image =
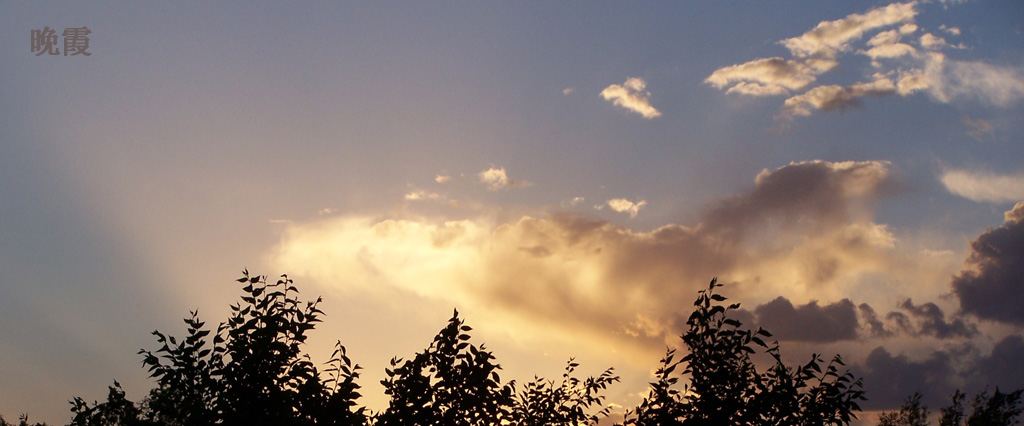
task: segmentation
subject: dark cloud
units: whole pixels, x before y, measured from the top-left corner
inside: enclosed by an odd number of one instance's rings
[[[901,312],[894,311],[887,314],[886,318],[890,323],[894,325],[894,329],[898,332],[912,335],[917,333],[915,328],[909,316]]]
[[[972,387],[981,389],[998,387],[1004,391],[1024,388],[1024,366],[1022,362],[1024,358],[1024,337],[1017,335],[1010,335],[996,344],[989,356],[979,359],[971,370],[972,375],[971,379]]]
[[[879,319],[877,314],[871,306],[865,303],[863,303],[858,306],[858,310],[862,319],[863,325],[866,329],[869,337],[888,337],[894,334],[892,331],[886,329],[884,323]]]
[[[813,342],[831,342],[856,339],[859,326],[855,306],[848,298],[825,306],[819,306],[816,301],[796,307],[787,299],[781,296],[769,302],[756,307],[754,311],[759,321],[760,326],[771,332],[780,340],[804,341]]]
[[[915,306],[911,299],[907,299],[899,306],[918,320],[916,334],[933,336],[942,339],[957,337],[971,337],[979,333],[975,324],[968,324],[964,322],[962,318],[955,318],[947,322],[943,311],[935,304],[930,302]]]
[[[967,268],[954,278],[952,284],[954,292],[958,296],[963,312],[973,314],[981,318],[995,320],[1024,326],[1024,303],[1021,303],[1021,294],[1024,294],[1024,201],[1006,213],[1006,220],[1000,227],[987,230],[971,243],[971,253],[966,261]]]
[[[956,387],[953,381],[955,376],[954,363],[950,355],[946,352],[936,351],[923,361],[914,361],[903,355],[892,356],[884,347],[878,347],[870,353],[862,366],[855,366],[851,370],[863,377],[864,388],[868,399],[862,406],[865,410],[890,410],[898,407],[901,401],[915,392],[922,392],[926,405],[933,407],[937,407],[945,403],[950,395]]]
[[[850,219],[857,207],[862,206],[861,202],[872,200],[883,194],[892,182],[888,176],[886,162],[849,162],[835,163],[820,161],[811,161],[791,164],[773,171],[764,170],[755,178],[756,189],[751,193],[725,200],[705,215],[705,224],[710,232],[725,232],[757,226],[767,219],[777,220],[782,224],[809,223],[824,225],[833,224]]]

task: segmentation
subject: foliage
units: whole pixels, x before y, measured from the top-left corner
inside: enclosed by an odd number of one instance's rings
[[[535,377],[532,382],[528,382],[522,392],[518,393],[513,409],[513,424],[525,426],[539,426],[543,425],[562,426],[585,424],[596,424],[600,418],[607,417],[612,407],[606,407],[593,414],[586,414],[591,407],[603,405],[604,396],[599,394],[609,385],[619,381],[619,376],[613,376],[613,369],[609,368],[596,378],[590,377],[582,381],[574,376],[575,368],[580,365],[570,358],[563,374],[561,383],[556,386],[554,381]]]
[[[1020,424],[1019,418],[1022,412],[1022,396],[1024,396],[1024,388],[1008,393],[1002,393],[997,389],[990,397],[987,390],[977,394],[973,401],[971,414],[966,417],[966,423],[964,423],[965,415],[963,405],[964,394],[957,390],[951,398],[951,405],[941,410],[940,426],[960,426],[964,425],[971,426],[1006,426]]]
[[[528,426],[537,425],[575,425],[588,421],[596,422],[599,417],[606,416],[610,408],[603,409],[594,414],[586,413],[592,406],[601,404],[604,397],[598,394],[617,379],[610,368],[597,378],[591,377],[581,381],[572,375],[578,364],[570,360],[560,386],[539,378],[527,384],[522,393],[516,394],[514,381],[502,386],[498,372],[502,367],[494,362],[495,358],[483,345],[477,346],[471,343],[468,332],[473,329],[464,323],[456,310],[445,328],[441,330],[427,349],[408,360],[393,358],[386,370],[387,378],[381,381],[390,400],[388,408],[375,418],[377,426],[406,425],[420,425],[487,426],[503,424]]]
[[[972,405],[972,411],[969,416],[965,415],[963,402],[966,395],[957,389],[951,397],[951,405],[940,410],[939,426],[1009,426],[1019,424],[1019,417],[1022,412],[1021,401],[1024,389],[1008,393],[1003,393],[996,389],[995,393],[990,396],[987,391],[982,391],[975,396]],[[929,424],[927,420],[928,412],[927,408],[921,404],[921,393],[916,393],[906,399],[899,412],[883,412],[879,418],[878,426],[925,426]]]
[[[158,383],[140,407],[126,399],[118,383],[111,387],[107,402],[90,405],[78,398],[72,401],[75,426],[98,425],[280,425],[362,425],[368,421],[364,409],[355,407],[355,401],[360,395],[355,380],[358,376],[358,365],[353,366],[339,342],[328,366],[328,380],[322,380],[320,373],[300,348],[322,313],[317,306],[321,299],[303,304],[297,297],[298,290],[287,276],[270,285],[264,276],[251,276],[244,270],[238,281],[244,284],[242,302],[231,306],[232,316],[218,327],[209,347],[206,340],[211,333],[195,312],[185,319],[188,335],[180,340],[156,331],[152,332],[162,346],[154,352],[142,349],[143,363]]]
[[[689,350],[688,354],[676,361],[674,349],[668,351],[655,375],[657,380],[652,382],[648,397],[632,412],[627,414],[624,424],[640,426],[669,425],[837,425],[848,424],[860,408],[856,401],[864,399],[860,381],[848,371],[839,374],[839,368],[844,365],[838,354],[823,370],[821,358],[815,354],[807,364],[795,369],[783,365],[777,343],[769,347],[762,338],[772,337],[770,333],[760,328],[756,331],[744,329],[739,321],[728,316],[730,312],[739,308],[740,304],[722,305],[728,299],[714,291],[722,285],[712,280],[708,288],[700,292],[695,303],[696,308],[687,321],[688,330],[682,335],[683,342]],[[762,374],[758,372],[750,356],[757,352],[756,348],[760,348],[775,360],[775,364]],[[690,380],[681,390],[674,388],[680,378],[672,374],[682,365],[681,375],[688,375]]]
[[[392,358],[390,368],[386,369],[387,378],[381,381],[390,400],[389,407],[376,418],[378,426],[403,425],[496,425],[509,416],[509,409],[512,400],[513,388],[509,385],[501,386],[498,371],[501,367],[493,362],[494,356],[482,346],[478,348],[468,342],[470,336],[464,333],[473,329],[460,320],[456,311],[447,326],[441,330],[427,349],[406,362],[399,358]]]
[[[231,317],[212,333],[193,311],[185,320],[187,335],[183,340],[154,331],[160,349],[138,351],[157,386],[138,404],[128,400],[118,382],[109,387],[106,401],[89,403],[77,397],[72,400],[73,426],[337,425],[410,426],[489,426],[592,425],[610,414],[602,392],[619,380],[610,367],[597,377],[577,378],[574,373],[579,364],[570,358],[560,383],[536,377],[518,392],[514,381],[502,385],[494,355],[483,346],[470,343],[469,328],[456,312],[425,350],[407,360],[393,358],[382,383],[391,402],[383,412],[372,414],[357,405],[359,366],[353,363],[339,340],[323,374],[300,349],[323,313],[318,307],[320,300],[302,303],[292,282],[287,276],[272,284],[243,270],[241,302],[231,305]],[[671,348],[661,360],[647,396],[639,406],[626,412],[622,426],[761,425],[847,425],[860,409],[856,401],[864,399],[860,381],[848,371],[840,372],[843,362],[837,354],[827,365],[817,353],[804,365],[789,368],[782,361],[778,343],[766,344],[772,334],[762,329],[751,331],[729,315],[741,305],[725,305],[726,298],[714,291],[720,285],[714,280],[699,293],[682,339],[688,353],[681,357]],[[956,392],[949,407],[941,409],[940,426],[999,426],[1019,424],[1024,389],[1002,394],[997,388],[993,394],[984,391],[973,398],[971,415],[964,415],[964,393]],[[880,426],[925,426],[929,412],[921,403],[920,393],[907,398],[899,412],[882,413]],[[775,362],[759,373],[751,357],[760,351]],[[30,423],[24,414],[17,426],[47,426]],[[0,426],[14,426],[0,416]]]
[[[45,423],[28,423],[28,414],[23,414],[19,416],[19,423],[10,423],[5,420],[1,414],[0,416],[0,426],[49,426]]]
[[[878,426],[927,426],[928,409],[921,404],[922,395],[916,391],[913,395],[908,397],[899,411],[889,412],[883,412],[879,417],[879,421]]]

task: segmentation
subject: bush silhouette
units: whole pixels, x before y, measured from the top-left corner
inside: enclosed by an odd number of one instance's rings
[[[860,409],[857,401],[865,399],[860,382],[848,371],[838,372],[843,363],[838,354],[823,368],[823,361],[816,353],[808,363],[798,368],[790,368],[783,364],[777,343],[770,346],[762,339],[771,337],[770,333],[760,328],[755,331],[744,329],[739,321],[729,317],[730,312],[739,308],[739,304],[723,305],[727,298],[714,291],[722,285],[712,280],[707,289],[700,291],[682,339],[689,353],[677,360],[675,351],[669,349],[655,375],[657,380],[652,382],[648,397],[632,412],[627,414],[624,424],[637,426],[676,425],[846,425]],[[758,347],[775,359],[774,365],[762,373],[758,372],[750,356],[757,352]],[[675,386],[683,375],[689,375],[689,382],[681,390]]]
[[[154,330],[159,349],[138,351],[156,385],[139,404],[127,399],[118,382],[109,387],[106,401],[89,403],[77,397],[72,400],[73,426],[338,425],[466,426],[503,425],[522,426],[594,424],[611,413],[602,393],[619,379],[610,367],[597,377],[577,378],[574,373],[579,364],[570,358],[559,383],[536,377],[518,389],[515,380],[502,384],[495,356],[482,345],[471,343],[470,328],[456,312],[427,348],[408,359],[393,358],[382,383],[390,400],[387,408],[375,414],[358,405],[360,367],[352,362],[340,340],[322,373],[302,350],[308,334],[321,319],[320,300],[300,302],[297,289],[286,275],[274,283],[243,270],[241,301],[232,305],[230,318],[211,331],[194,311],[185,320],[187,336],[181,340]],[[699,292],[681,338],[687,352],[681,357],[671,348],[661,360],[646,398],[626,414],[622,426],[725,425],[847,425],[859,410],[858,401],[865,399],[860,380],[845,370],[838,354],[827,363],[816,353],[804,366],[788,367],[782,361],[778,343],[765,343],[772,334],[762,329],[751,331],[730,315],[740,304],[723,304],[727,299],[715,291],[722,285],[715,280]],[[1005,395],[997,390],[990,396],[986,391],[975,396],[970,416],[964,416],[962,392],[954,393],[952,406],[942,409],[942,426],[1014,425],[1021,411],[1022,389]],[[918,394],[909,398],[900,412],[884,413],[881,425],[923,425],[928,413]],[[751,357],[760,351],[774,362],[760,373]],[[46,426],[30,423],[24,414],[18,426]],[[15,426],[1,418],[0,426]]]
[[[245,271],[238,281],[244,284],[242,301],[231,306],[232,316],[218,326],[210,346],[207,339],[212,334],[194,311],[185,321],[188,336],[180,340],[157,331],[152,332],[162,346],[154,352],[142,349],[143,363],[158,384],[139,406],[126,399],[117,382],[111,389],[106,402],[89,405],[80,398],[72,400],[73,425],[214,425],[243,426],[363,425],[368,420],[364,408],[356,408],[359,386],[355,383],[359,367],[352,364],[339,341],[324,378],[300,348],[323,312],[317,307],[321,299],[303,304],[298,298],[298,290],[285,275],[275,283],[268,283],[265,276],[251,276]]]
[[[1007,426],[1019,424],[1018,418],[1022,412],[1022,396],[1024,396],[1024,389],[1018,390],[1008,393],[1002,393],[997,388],[993,394],[989,395],[987,391],[978,392],[973,400],[970,416],[965,414],[963,403],[966,395],[957,389],[951,397],[951,402],[950,406],[940,409],[939,426]],[[928,409],[921,402],[922,395],[918,392],[906,399],[899,411],[883,412],[879,418],[878,426],[927,426]]]

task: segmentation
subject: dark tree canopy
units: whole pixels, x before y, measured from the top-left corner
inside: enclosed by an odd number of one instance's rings
[[[322,372],[301,349],[323,313],[318,307],[321,300],[302,302],[292,281],[286,276],[273,283],[243,271],[241,301],[232,305],[230,318],[211,331],[194,311],[184,320],[187,335],[181,339],[154,330],[159,349],[138,351],[156,386],[138,403],[129,400],[118,382],[109,387],[106,401],[89,403],[78,397],[71,400],[72,426],[311,426],[315,425],[360,426],[561,426],[594,425],[611,413],[603,392],[619,379],[610,368],[596,377],[576,378],[577,361],[569,359],[560,382],[537,377],[519,387],[515,381],[502,382],[495,356],[481,344],[472,343],[471,329],[456,312],[425,350],[407,359],[393,358],[382,382],[390,402],[382,412],[373,413],[360,405],[359,366],[352,362],[340,340]],[[739,321],[729,316],[740,304],[725,304],[726,298],[715,291],[720,285],[713,279],[707,288],[699,292],[682,338],[685,356],[670,348],[661,360],[647,396],[640,405],[626,412],[622,426],[730,425],[849,425],[864,398],[860,380],[844,369],[838,354],[827,363],[817,354],[805,364],[792,367],[783,364],[778,343],[767,343],[769,331],[744,329]],[[1017,424],[1023,390],[1003,394],[997,389],[994,394],[980,393],[974,399],[970,416],[964,413],[962,392],[954,394],[951,406],[941,410],[941,426],[980,426]],[[924,426],[929,413],[915,393],[900,411],[881,415],[881,426]],[[761,352],[774,362],[760,372],[750,356]],[[24,414],[17,426],[46,426],[30,423]],[[0,416],[0,426],[14,426]]]
[[[761,328],[755,331],[744,329],[739,321],[729,317],[730,312],[739,308],[739,304],[724,305],[727,298],[714,291],[722,285],[712,280],[707,289],[700,291],[682,339],[689,353],[677,360],[675,350],[670,350],[662,360],[647,398],[631,413],[627,413],[625,424],[638,426],[677,425],[846,425],[860,409],[857,401],[865,398],[859,381],[848,371],[840,372],[843,363],[838,354],[826,365],[817,354],[806,364],[795,369],[783,365],[777,342],[770,346],[763,340],[772,336]],[[758,372],[751,358],[760,349],[774,358],[775,364],[762,373]],[[679,390],[675,385],[687,375],[690,381]]]

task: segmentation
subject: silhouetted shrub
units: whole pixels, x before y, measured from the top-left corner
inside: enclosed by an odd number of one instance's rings
[[[1008,393],[1002,393],[997,388],[991,396],[986,390],[976,394],[972,404],[972,410],[970,415],[965,415],[963,403],[966,395],[959,390],[955,391],[951,398],[951,405],[940,410],[939,426],[1007,426],[1019,424],[1018,418],[1022,412],[1021,402],[1024,389]],[[920,393],[916,393],[906,399],[899,411],[889,412],[883,412],[879,418],[879,426],[927,426],[928,409],[920,401],[922,397]]]
[[[739,321],[728,316],[731,311],[739,308],[740,304],[722,305],[728,299],[714,291],[722,285],[713,279],[706,290],[701,290],[695,304],[696,308],[687,321],[688,330],[681,337],[689,353],[676,361],[674,349],[668,351],[655,375],[657,380],[652,382],[648,397],[634,410],[627,414],[624,424],[641,426],[698,425],[847,425],[860,409],[856,401],[864,399],[860,381],[847,371],[840,374],[839,368],[844,364],[838,354],[823,368],[821,359],[816,353],[808,363],[798,368],[789,368],[782,363],[778,343],[768,346],[762,339],[772,337],[770,333],[760,328],[756,331],[744,329]],[[756,348],[762,349],[775,360],[775,364],[762,374],[758,372],[750,356],[757,352]],[[690,376],[682,390],[675,388],[681,376]]]

